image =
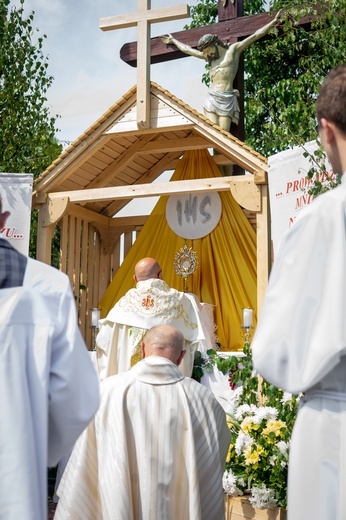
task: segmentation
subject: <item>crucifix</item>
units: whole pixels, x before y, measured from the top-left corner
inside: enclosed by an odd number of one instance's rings
[[[135,13],[102,18],[99,23],[101,30],[106,31],[136,26],[138,27],[138,46],[136,42],[136,57],[138,49],[137,88],[137,124],[139,128],[148,128],[150,121],[150,24],[155,23],[162,22],[186,18],[190,16],[188,5],[184,5],[162,8],[151,10],[151,0],[138,0],[138,11]]]
[[[180,31],[173,34],[174,39],[179,41],[186,45],[196,49],[197,43],[204,34],[209,33],[214,35],[224,42],[230,44],[243,40],[262,28],[273,20],[275,16],[270,16],[268,12],[250,16],[243,16],[243,0],[218,0],[218,22],[205,27],[201,27]],[[163,62],[185,57],[187,56],[174,45],[168,45],[163,42],[159,36],[151,39],[150,45],[151,63],[156,63]],[[232,124],[231,129],[232,134],[244,141],[244,77],[243,56],[240,57],[237,74],[234,82],[234,86],[239,92],[239,99],[240,115],[238,125]],[[121,49],[120,54],[121,59],[132,66],[137,66],[136,42],[126,43]],[[299,20],[298,24],[304,26],[309,26],[311,22],[311,17],[307,16]]]

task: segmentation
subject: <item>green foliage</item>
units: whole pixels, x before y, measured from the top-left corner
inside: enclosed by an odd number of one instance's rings
[[[335,174],[332,172],[328,172],[326,165],[326,156],[321,145],[319,138],[317,140],[318,147],[312,155],[306,151],[303,153],[304,157],[308,157],[311,166],[307,173],[307,177],[311,182],[309,186],[307,187],[306,192],[314,197],[329,190],[334,188],[341,183],[341,174]]]
[[[244,67],[245,71],[244,96],[245,141],[257,151],[267,156],[314,139],[317,135],[315,113],[315,102],[322,80],[331,68],[337,64],[346,61],[345,41],[346,37],[346,0],[316,0],[312,1],[290,0],[274,0],[270,5],[275,12],[283,7],[287,10],[280,28],[272,29],[268,37],[250,46],[244,53]],[[215,8],[217,0],[213,2],[200,2],[192,12],[192,27],[204,25],[215,21]],[[244,0],[244,14],[249,15],[266,11],[266,2],[262,0]],[[317,19],[311,23],[311,31],[297,24],[297,20],[304,16],[311,17],[317,14]],[[204,79],[209,75],[206,71]]]
[[[30,13],[28,17],[24,18],[24,0],[20,0],[20,8],[9,9],[10,0],[0,0],[0,115],[1,119],[0,134],[0,172],[18,172],[33,173],[35,177],[42,172],[60,152],[60,148],[55,137],[55,118],[50,117],[48,108],[46,104],[46,93],[52,82],[53,78],[47,74],[48,63],[42,52],[43,43],[45,36],[40,36],[33,27],[34,13]]]
[[[245,54],[246,79],[245,84],[245,119],[247,143],[266,156],[296,145],[315,139],[317,135],[315,112],[315,100],[324,77],[333,66],[345,60],[346,56],[343,43],[346,35],[344,11],[345,1],[338,2],[338,16],[335,3],[322,1],[318,1],[319,13],[317,21],[311,23],[311,30],[307,30],[295,22],[303,16],[317,15],[317,3],[295,2],[276,2],[274,8],[287,7],[289,11],[286,14],[281,30],[273,29],[271,38],[257,43],[248,48]]]
[[[211,373],[215,365],[223,374],[229,373],[236,368],[238,363],[238,359],[234,356],[226,357],[221,357],[215,349],[210,349],[206,351],[207,357],[203,357],[201,353],[198,351],[195,352],[194,363],[192,378],[199,382],[203,376],[204,372]]]
[[[55,137],[56,131],[55,125],[57,117],[51,117],[48,109],[46,94],[52,83],[53,79],[48,73],[48,61],[43,54],[43,45],[46,35],[40,35],[37,29],[34,29],[34,11],[25,18],[24,13],[24,0],[19,0],[20,8],[10,7],[10,0],[0,0],[0,116],[1,120],[0,131],[0,172],[19,173],[32,173],[36,178],[61,153],[61,147]],[[32,218],[30,245],[30,255],[35,257],[37,224],[37,213],[33,211]],[[57,243],[55,257],[58,251]]]
[[[190,8],[190,14],[192,20],[190,24],[185,26],[184,29],[187,29],[199,27],[214,23],[217,21],[218,13],[218,7],[217,3],[213,0],[200,0],[198,4]]]

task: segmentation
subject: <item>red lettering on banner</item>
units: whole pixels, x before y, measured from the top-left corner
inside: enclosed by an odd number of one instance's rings
[[[307,194],[303,195],[302,195],[296,199],[296,203],[295,210],[297,210],[301,208],[306,205],[310,204],[310,203],[313,199],[314,198],[313,195]]]
[[[9,239],[14,239],[21,240],[24,238],[23,234],[17,234],[16,231],[17,231],[16,228],[6,228],[1,229],[0,232],[2,235]]]

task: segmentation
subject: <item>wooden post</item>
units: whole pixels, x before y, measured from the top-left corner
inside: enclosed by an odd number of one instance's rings
[[[106,31],[129,27],[138,26],[138,38],[137,51],[138,55],[137,82],[137,122],[138,128],[150,128],[150,24],[160,22],[175,20],[189,17],[189,5],[174,6],[151,10],[151,0],[138,0],[138,12],[126,15],[114,16],[101,19],[99,25],[102,30]]]

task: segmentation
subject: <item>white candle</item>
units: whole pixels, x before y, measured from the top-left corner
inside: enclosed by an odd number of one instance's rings
[[[243,311],[243,327],[246,328],[250,328],[252,327],[253,319],[253,309],[249,308],[244,308]]]
[[[91,314],[91,326],[95,328],[98,328],[98,324],[100,317],[100,310],[97,308],[93,308]]]

